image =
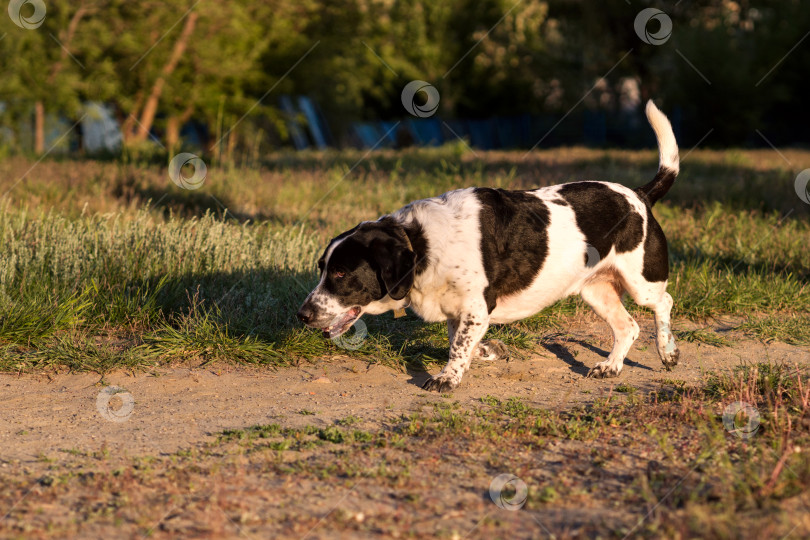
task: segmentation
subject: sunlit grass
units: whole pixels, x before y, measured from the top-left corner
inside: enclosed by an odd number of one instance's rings
[[[159,166],[93,162],[43,162],[11,193],[0,209],[0,368],[13,370],[52,366],[103,371],[117,367],[109,350],[120,351],[120,366],[184,360],[196,362],[229,361],[278,365],[329,354],[348,354],[398,367],[444,361],[447,343],[443,325],[422,323],[413,318],[367,317],[369,336],[358,350],[348,351],[297,324],[293,314],[317,278],[315,262],[327,238],[364,219],[373,219],[412,200],[468,185],[519,187],[583,178],[618,177],[630,186],[645,183],[655,167],[655,153],[572,149],[539,152],[522,161],[520,153],[483,152],[480,160],[456,147],[376,153],[352,170],[362,155],[352,152],[305,153],[273,156],[262,170],[212,169],[203,189],[192,192],[176,189]],[[670,291],[675,299],[674,317],[702,322],[727,314],[742,320],[741,330],[760,339],[809,344],[810,221],[782,162],[764,153],[695,151],[668,198],[654,210],[670,241]],[[489,335],[506,341],[514,350],[532,350],[544,333],[587,309],[580,300],[567,299],[522,322],[492,328]],[[0,164],[6,174],[0,185],[10,184],[28,162],[13,160]],[[765,184],[779,180],[782,185],[754,204]],[[691,333],[686,337],[704,342],[716,341],[709,335]],[[738,179],[751,178],[748,193]],[[632,313],[646,312],[627,301]],[[810,155],[794,151],[797,162]]]

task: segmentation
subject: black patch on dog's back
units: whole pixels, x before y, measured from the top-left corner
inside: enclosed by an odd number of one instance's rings
[[[596,182],[578,182],[563,185],[558,192],[574,211],[577,225],[586,237],[586,242],[596,249],[601,259],[607,256],[614,245],[617,253],[632,251],[640,244],[643,238],[643,219],[629,203],[625,197],[604,184]]]
[[[663,231],[658,223],[653,216],[650,208],[648,206],[647,211],[647,235],[644,244],[644,253],[642,274],[645,279],[650,282],[658,282],[668,280],[668,251],[666,238]]]
[[[499,297],[507,296],[528,287],[539,273],[548,254],[548,226],[550,213],[545,203],[533,195],[522,191],[508,191],[500,189],[476,188],[474,192],[481,204],[480,216],[481,248],[484,270],[489,283],[484,293],[489,313],[493,311]]]

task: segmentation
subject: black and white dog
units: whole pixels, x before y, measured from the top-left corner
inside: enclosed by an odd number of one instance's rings
[[[531,316],[558,300],[577,293],[611,326],[615,340],[608,358],[592,367],[589,377],[616,377],[620,372],[626,355],[639,334],[639,326],[623,307],[622,294],[627,291],[638,304],[655,311],[657,353],[667,369],[677,364],[679,353],[670,326],[671,296],[667,293],[668,265],[667,241],[650,208],[669,191],[679,171],[679,153],[671,125],[664,114],[650,100],[645,112],[658,140],[661,164],[652,182],[634,190],[611,182],[583,181],[524,191],[483,188],[459,189],[434,198],[414,202],[373,222],[365,222],[331,240],[318,263],[322,277],[297,314],[308,326],[320,329],[331,339],[347,331],[363,313],[376,314],[409,307],[425,321],[447,321],[450,346],[449,360],[443,370],[424,384],[422,388],[443,392],[457,387],[473,358],[494,359],[506,354],[501,342],[481,341],[490,323],[508,323]]]

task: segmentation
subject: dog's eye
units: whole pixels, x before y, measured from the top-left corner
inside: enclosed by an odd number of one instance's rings
[[[333,270],[332,272],[332,276],[335,278],[342,278],[345,276],[345,272],[337,270]]]

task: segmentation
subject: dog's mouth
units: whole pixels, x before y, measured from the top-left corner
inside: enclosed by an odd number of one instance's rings
[[[330,339],[338,337],[347,331],[356,321],[360,317],[362,309],[356,306],[350,309],[345,313],[338,316],[334,319],[329,326],[322,329],[323,336]]]

